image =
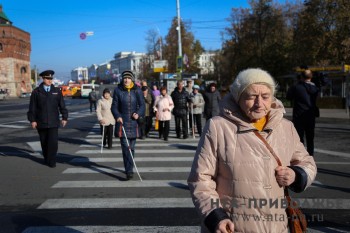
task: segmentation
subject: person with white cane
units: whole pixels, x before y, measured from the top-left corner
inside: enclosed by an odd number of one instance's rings
[[[113,128],[115,124],[115,120],[111,110],[112,101],[111,94],[110,90],[106,88],[106,89],[103,90],[103,94],[102,98],[98,100],[96,112],[97,117],[101,127],[102,138],[101,147],[101,154],[104,146],[105,148],[108,144],[108,149],[111,149],[112,147],[113,132]]]
[[[115,89],[113,95],[113,100],[111,108],[113,115],[117,122],[115,129],[115,136],[119,137],[121,145],[123,157],[126,179],[128,180],[133,178],[133,174],[134,162],[133,158],[135,155],[135,148],[136,140],[140,135],[140,131],[139,127],[138,120],[144,117],[145,111],[145,103],[143,95],[141,89],[134,84],[134,74],[130,71],[124,71],[122,74],[122,81]]]

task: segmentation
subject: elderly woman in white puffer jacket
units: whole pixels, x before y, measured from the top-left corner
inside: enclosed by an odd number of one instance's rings
[[[174,104],[172,99],[170,95],[167,94],[167,90],[166,87],[161,87],[160,90],[161,95],[157,96],[153,108],[156,113],[157,118],[159,122],[159,130],[158,128],[159,134],[159,138],[165,137],[164,138],[165,141],[168,141],[169,132],[170,128],[171,112],[174,107]]]
[[[97,113],[97,117],[101,127],[101,133],[104,131],[103,146],[104,145],[105,147],[108,143],[108,148],[111,149],[112,147],[113,131],[113,127],[115,124],[115,119],[111,111],[112,99],[110,90],[106,88],[107,89],[104,89],[102,98],[98,100],[96,112]],[[104,130],[103,129],[102,127],[104,127]]]
[[[220,115],[208,120],[199,143],[188,180],[189,187],[195,206],[202,218],[202,232],[228,233],[232,232],[269,233],[288,233],[288,220],[285,210],[285,206],[281,204],[284,199],[284,186],[296,192],[301,192],[311,185],[316,176],[317,170],[313,156],[310,156],[301,142],[292,122],[283,118],[284,110],[283,104],[274,97],[275,89],[275,83],[273,79],[267,72],[260,69],[247,69],[238,74],[230,89],[231,93],[226,95],[220,105]],[[281,161],[282,166],[278,165],[277,160],[264,143],[264,138]]]

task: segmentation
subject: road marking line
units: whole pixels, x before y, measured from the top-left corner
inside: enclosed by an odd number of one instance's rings
[[[0,123],[0,127],[7,128],[21,129],[30,128],[29,124],[28,126],[11,125],[1,124]]]
[[[40,205],[37,209],[53,209],[92,208],[128,208],[132,209],[143,208],[194,208],[194,206],[191,198],[79,198],[75,199],[49,199]],[[301,204],[300,206],[304,209],[321,209],[346,210],[350,208],[350,199],[328,199],[296,198],[298,199],[292,199]]]
[[[148,138],[144,140],[138,139],[137,138],[136,146],[138,146],[138,143],[145,142],[155,142],[172,143],[176,142],[187,143],[192,143],[199,142],[199,138],[193,139],[194,138],[180,139],[172,137],[169,137],[169,141],[167,141],[167,142],[161,139],[157,138]],[[100,138],[96,138],[90,139],[88,138],[83,141],[86,141],[88,143],[94,143],[96,144],[101,143],[101,135]],[[118,139],[117,138],[118,143],[120,143]]]
[[[194,208],[191,198],[80,198],[76,199],[48,199],[37,208],[39,209],[50,209],[85,208]]]
[[[320,164],[333,165],[349,165],[350,163],[350,162],[332,162],[328,161],[330,162],[324,161],[320,162],[316,162],[316,164]]]
[[[107,181],[103,180],[92,180],[88,181],[60,181],[53,185],[52,188],[98,188],[96,187],[103,188],[119,188],[150,187],[187,187],[187,181],[185,180],[143,180],[142,182],[138,180],[121,181],[115,180],[111,180]]]
[[[338,152],[326,150],[318,149],[314,149],[314,151],[319,153],[332,155],[337,156],[343,157],[350,158],[350,154],[348,153]]]
[[[34,141],[32,142],[27,142],[27,143],[34,152],[40,152],[42,151],[40,141]]]
[[[111,233],[133,233],[137,232],[150,233],[160,233],[158,232],[167,233],[176,233],[181,232],[192,233],[196,233],[200,232],[200,226],[42,226],[38,227],[30,227],[25,229],[22,233],[48,233],[46,232],[55,233],[70,233],[75,232],[94,233],[98,232]]]
[[[193,160],[193,156],[189,156],[191,157],[135,157],[135,162],[182,162],[190,161],[191,163]],[[108,162],[123,162],[123,158],[89,158],[83,157],[85,158],[75,158],[71,160],[70,159],[70,163],[87,163],[91,162],[95,163]]]
[[[184,147],[188,146],[192,146],[197,148],[198,143],[176,143],[172,144],[168,142],[165,142],[161,141],[157,143],[153,143],[141,142],[142,143],[137,142],[137,147],[179,147],[183,146]],[[97,147],[101,147],[101,144],[83,144],[79,146],[82,147],[86,147],[90,148]],[[113,145],[115,148],[121,148],[121,147],[120,143],[117,143]]]
[[[69,174],[88,173],[102,173],[100,172],[109,173],[124,173],[124,167],[119,167],[107,168],[95,166],[93,166],[89,168],[69,168],[64,171],[63,170],[63,174]],[[186,172],[190,172],[191,168],[189,167],[140,167],[142,168],[138,168],[138,171],[142,173],[162,173],[166,172],[173,173]]]
[[[146,150],[142,149],[144,150],[137,150],[136,154],[192,154],[194,155],[195,153],[195,149],[182,149],[184,150],[174,149],[164,150],[160,149],[154,150]],[[77,154],[100,154],[101,151],[99,150],[80,150],[75,153]],[[111,149],[113,150],[108,149],[110,150],[105,150],[104,149],[103,154],[122,154],[122,150],[120,149]]]

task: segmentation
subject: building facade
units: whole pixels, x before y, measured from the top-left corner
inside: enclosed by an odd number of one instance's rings
[[[111,69],[115,71],[119,74],[126,70],[130,70],[134,73],[136,81],[137,80],[142,78],[141,76],[143,68],[143,60],[145,59],[146,55],[145,53],[127,52],[119,52],[114,55],[114,60],[111,61]]]
[[[199,64],[199,68],[200,68],[201,75],[204,75],[209,74],[214,72],[214,65],[213,58],[214,58],[216,54],[213,52],[205,52],[200,55],[198,60]]]
[[[136,81],[138,81],[142,79],[145,72],[152,70],[153,66],[154,56],[152,55],[150,56],[145,53],[129,52],[119,52],[114,55],[114,60],[107,61],[98,65],[94,64],[87,68],[83,68],[88,70],[83,72],[82,67],[78,67],[72,71],[71,78],[74,81],[78,82],[82,77],[86,77],[83,82],[89,82],[89,83],[93,80],[103,83],[112,83],[119,82],[121,73],[126,70],[130,70],[134,73]],[[206,52],[201,54],[198,60],[200,67],[201,75],[209,74],[214,72],[214,64],[213,59],[216,54],[213,52]]]
[[[7,89],[11,97],[18,97],[25,93],[30,93],[32,90],[31,74],[30,61],[31,46],[30,37],[30,33],[24,31],[12,25],[12,23],[7,17],[3,11],[1,4],[0,6],[0,78],[0,89]]]
[[[76,82],[77,83],[87,83],[89,82],[89,78],[88,69],[87,67],[77,67],[71,71],[71,80]]]

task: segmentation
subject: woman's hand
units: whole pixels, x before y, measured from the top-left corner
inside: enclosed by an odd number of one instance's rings
[[[67,120],[62,120],[61,123],[62,127],[65,127],[67,123]]]
[[[34,129],[38,128],[37,127],[37,122],[31,122],[31,127]]]
[[[117,117],[117,122],[121,123],[122,124],[123,124],[123,120],[120,116],[118,119]]]
[[[139,117],[140,116],[136,113],[135,112],[132,116],[136,121]]]
[[[101,119],[103,120],[100,120],[100,124],[103,125],[105,124],[105,120]]]
[[[277,182],[280,186],[288,186],[292,184],[295,180],[295,173],[291,168],[282,166],[278,166],[275,170],[275,174]]]
[[[233,233],[234,231],[234,226],[233,222],[229,219],[223,219],[225,220],[221,220],[218,225],[216,229],[215,233]]]

